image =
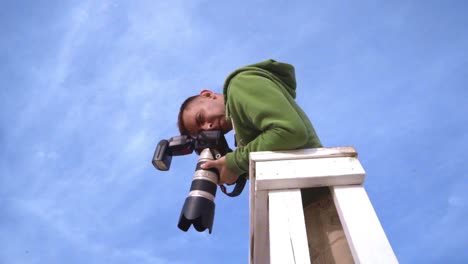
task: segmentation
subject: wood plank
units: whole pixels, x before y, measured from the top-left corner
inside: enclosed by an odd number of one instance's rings
[[[362,185],[355,185],[353,186],[334,186],[330,188],[332,192],[333,199],[350,247],[355,263],[383,263],[381,264],[399,263],[380,223],[366,192]]]
[[[268,193],[269,199],[269,226],[270,254],[270,264],[279,264],[298,263],[309,264],[310,260],[307,236],[302,205],[301,192],[299,189],[284,191],[271,191]],[[260,264],[265,262],[256,262]]]
[[[351,145],[346,147],[319,148],[303,149],[298,150],[278,151],[266,151],[254,152],[250,153],[250,160],[254,162],[267,161],[282,160],[286,160],[295,159],[293,160],[302,159],[316,159],[321,158],[344,157],[357,157],[358,155],[357,151]]]
[[[280,160],[256,162],[255,166],[257,171],[255,176],[257,190],[271,190],[288,189],[307,188],[324,186],[349,185],[362,184],[365,177],[365,172],[358,159],[351,157],[339,157],[337,158],[305,159],[291,160]]]
[[[270,257],[269,246],[269,229],[268,206],[268,191],[256,191],[255,196],[255,201],[256,207],[254,215],[254,230],[253,234],[254,242],[254,263],[267,263]]]
[[[269,228],[268,209],[268,191],[256,191],[256,182],[254,170],[254,166],[250,165],[250,176],[249,201],[250,217],[249,221],[250,229],[249,231],[250,235],[250,244],[249,263],[253,264],[258,263],[268,263],[270,258],[269,251],[269,237],[268,232]]]

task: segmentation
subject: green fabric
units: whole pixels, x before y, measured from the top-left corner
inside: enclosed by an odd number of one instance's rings
[[[292,65],[270,60],[240,68],[229,75],[224,84],[223,92],[225,99],[226,112],[227,118],[231,119],[234,125],[238,147],[235,151],[226,155],[227,167],[238,175],[247,173],[249,164],[249,153],[257,151],[289,150],[305,148],[317,148],[322,146],[311,123],[306,115],[294,100],[296,96],[296,83],[294,69]]]

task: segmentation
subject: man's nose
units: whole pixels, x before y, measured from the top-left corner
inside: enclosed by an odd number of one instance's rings
[[[213,123],[209,122],[205,122],[201,128],[203,129],[201,130],[212,130],[213,128]]]

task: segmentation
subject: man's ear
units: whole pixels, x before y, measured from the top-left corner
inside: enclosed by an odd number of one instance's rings
[[[200,94],[201,97],[210,98],[214,98],[212,99],[216,98],[216,94],[213,92],[209,90],[205,89],[201,91]]]

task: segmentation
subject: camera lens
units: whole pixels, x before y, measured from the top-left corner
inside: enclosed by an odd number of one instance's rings
[[[192,182],[189,194],[185,201],[179,220],[178,226],[182,231],[187,231],[193,223],[196,230],[201,232],[209,228],[209,233],[211,234],[215,210],[215,205],[214,201],[216,193],[219,176],[217,169],[203,169],[199,166],[208,160],[213,160],[213,156],[209,148],[205,148],[200,154]]]

